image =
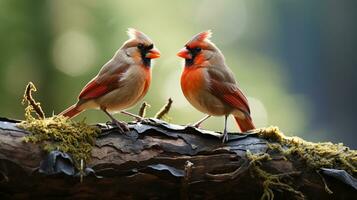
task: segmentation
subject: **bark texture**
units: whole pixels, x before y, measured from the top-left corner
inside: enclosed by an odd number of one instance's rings
[[[0,121],[0,199],[160,199],[258,199],[262,198],[271,199],[273,194],[274,199],[356,199],[355,179],[347,174],[347,180],[338,175],[341,171],[336,172],[325,170],[329,173],[318,172],[307,167],[301,159],[292,160],[286,159],[280,152],[269,148],[272,142],[260,138],[254,133],[247,135],[229,135],[229,142],[222,145],[218,133],[200,130],[190,127],[167,124],[161,121],[151,119],[145,122],[131,124],[131,137],[117,133],[115,128],[104,125],[99,125],[102,130],[101,136],[97,138],[90,162],[86,166],[82,183],[68,155],[55,152],[48,154],[42,151],[37,144],[23,143],[23,137],[30,133],[15,127],[16,121],[3,118]],[[254,162],[246,155],[249,149],[249,154],[267,156],[270,158]],[[271,175],[268,179],[260,173],[267,173]],[[333,193],[327,193],[326,184]],[[282,184],[276,184],[275,177]]]

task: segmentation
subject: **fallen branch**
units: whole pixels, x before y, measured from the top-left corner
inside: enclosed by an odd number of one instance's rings
[[[19,199],[40,198],[49,199],[53,198],[70,199],[78,198],[89,199],[196,199],[304,199],[354,199],[357,193],[356,172],[344,165],[333,164],[337,169],[316,169],[317,163],[309,164],[298,152],[292,150],[292,145],[282,141],[275,135],[270,133],[276,129],[266,129],[247,134],[229,134],[229,141],[225,144],[221,144],[220,133],[201,130],[191,127],[170,124],[154,119],[145,120],[141,123],[129,123],[131,137],[118,133],[115,128],[109,125],[101,124],[96,125],[103,131],[97,138],[89,160],[83,172],[84,178],[82,184],[79,179],[80,174],[69,155],[56,151],[45,153],[38,145],[23,142],[23,137],[29,135],[27,131],[20,129],[15,125],[18,121],[1,118],[0,123],[0,199],[10,198]],[[336,154],[352,153],[356,152],[347,149]],[[326,184],[333,193],[326,192]],[[355,168],[356,163],[348,161]]]

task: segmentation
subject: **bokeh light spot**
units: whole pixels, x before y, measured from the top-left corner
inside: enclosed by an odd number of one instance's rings
[[[76,31],[68,31],[61,35],[55,40],[53,50],[53,58],[55,66],[57,69],[66,74],[72,76],[78,76],[84,74],[92,67],[95,62],[96,58],[96,49],[93,40],[87,35],[83,33]]]
[[[257,128],[260,127],[264,127],[268,125],[268,114],[263,102],[256,98],[252,97],[248,97],[248,101],[250,106],[251,111],[251,115],[254,123]]]

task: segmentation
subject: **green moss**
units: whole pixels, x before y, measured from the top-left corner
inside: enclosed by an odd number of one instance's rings
[[[286,176],[286,174],[273,174],[269,173],[261,168],[263,162],[271,160],[271,159],[270,155],[266,153],[260,154],[253,154],[249,152],[251,151],[247,151],[246,156],[247,154],[247,157],[250,161],[250,169],[251,175],[256,177],[262,180],[263,184],[262,183],[263,189],[263,193],[260,199],[263,200],[273,200],[275,195],[274,194],[273,189],[284,191],[291,193],[294,195],[295,199],[304,199],[304,195],[299,191],[296,190],[290,185],[281,181],[281,178]]]
[[[78,122],[73,121],[63,116],[56,116],[45,118],[40,117],[38,109],[42,111],[39,103],[35,102],[31,95],[31,91],[36,91],[36,89],[32,83],[29,83],[25,92],[23,103],[27,102],[27,106],[25,109],[25,120],[17,124],[18,127],[29,131],[32,135],[25,136],[24,139],[25,142],[39,143],[44,151],[49,152],[53,150],[59,150],[71,155],[77,168],[79,168],[81,160],[88,161],[90,157],[92,148],[95,143],[95,139],[100,132],[99,128],[87,125],[84,121]],[[37,114],[38,118],[33,117],[33,113]]]
[[[357,150],[351,150],[347,147],[342,144],[343,143],[335,144],[328,142],[323,142],[315,143],[306,141],[298,137],[288,137],[283,134],[277,127],[270,127],[265,129],[261,129],[258,133],[259,137],[265,138],[274,142],[278,142],[275,144],[271,144],[269,148],[272,149],[277,149],[280,151],[288,158],[291,156],[297,156],[301,159],[305,161],[306,165],[312,169],[318,170],[323,167],[328,168],[341,169],[345,170],[351,174],[357,173]],[[282,148],[283,146],[288,148],[284,149]]]
[[[273,141],[281,143],[283,143],[286,136],[280,131],[278,127],[271,126],[271,127],[260,129],[259,129],[257,133],[259,137]]]
[[[59,150],[66,153],[70,154],[74,160],[77,167],[78,167],[81,159],[88,161],[90,157],[92,148],[95,143],[95,139],[99,133],[99,129],[88,125],[83,121],[79,122],[75,122],[71,120],[66,117],[60,116],[55,116],[43,119],[39,119],[29,118],[22,122],[18,124],[18,127],[25,129],[31,132],[31,135],[23,137],[25,142],[40,143],[42,147],[45,151],[49,152],[53,150]]]
[[[269,127],[262,129],[256,131],[259,137],[264,138],[273,143],[268,144],[269,151],[277,151],[284,155],[286,160],[292,160],[301,159],[310,170],[318,170],[321,168],[326,168],[343,169],[353,175],[357,172],[357,150],[351,150],[342,144],[334,144],[330,142],[316,143],[306,141],[298,137],[287,137],[280,131],[278,127]],[[250,169],[253,175],[263,180],[263,189],[264,191],[261,197],[262,200],[270,200],[274,199],[273,189],[282,190],[293,193],[296,199],[304,199],[304,195],[299,191],[296,190],[288,183],[281,182],[281,178],[287,174],[271,174],[261,168],[263,163],[271,159],[270,155],[266,153],[262,154],[251,154],[248,150],[247,157],[250,161]]]

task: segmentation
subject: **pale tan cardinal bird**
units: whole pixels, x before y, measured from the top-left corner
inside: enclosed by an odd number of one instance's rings
[[[154,48],[154,45],[150,38],[143,33],[134,29],[129,29],[128,34],[130,38],[119,48],[111,60],[110,60],[103,66],[99,72],[81,91],[77,103],[67,109],[60,114],[71,118],[88,109],[100,109],[105,112],[121,131],[127,130],[128,129],[125,123],[117,121],[110,113],[119,111],[123,113],[138,117],[123,110],[133,106],[144,97],[148,90],[151,80],[151,60],[160,57],[160,52]]]
[[[197,127],[210,116],[225,116],[225,123],[223,137],[223,142],[228,141],[227,128],[227,117],[232,114],[241,130],[244,132],[255,128],[250,115],[250,110],[247,99],[237,85],[234,75],[230,69],[225,63],[225,59],[221,51],[208,39],[212,36],[210,31],[206,31],[198,34],[193,37],[177,55],[185,59],[185,66],[181,78],[181,87],[184,94],[187,99],[195,108],[204,113],[209,114],[206,117],[194,124]]]

